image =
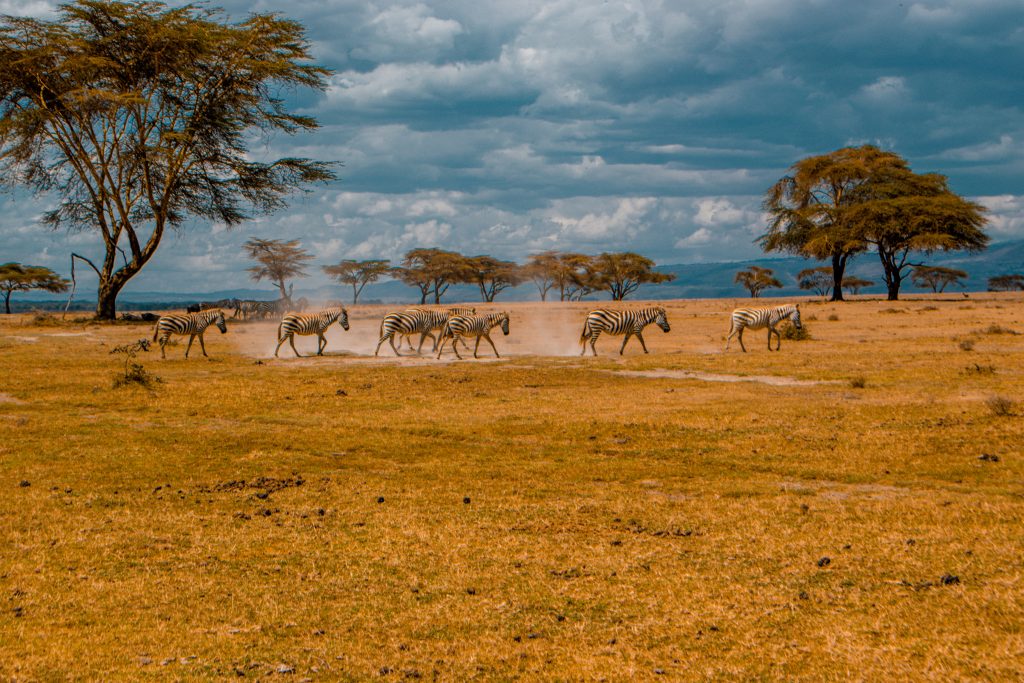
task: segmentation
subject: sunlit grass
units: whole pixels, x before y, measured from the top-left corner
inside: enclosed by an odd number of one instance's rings
[[[995,324],[1024,330],[1024,301],[1001,295],[963,304],[910,298],[890,315],[891,302],[804,303],[819,318],[810,341],[783,340],[781,352],[767,352],[764,331],[747,334],[748,353],[721,353],[732,302],[675,302],[668,307],[673,333],[648,330],[649,356],[632,343],[620,359],[617,339],[598,341],[598,359],[548,353],[573,353],[586,306],[512,305],[511,337],[495,337],[503,361],[424,362],[348,355],[373,352],[379,309],[352,312],[352,332],[331,331],[327,358],[273,360],[266,327],[237,325],[206,340],[211,359],[182,360],[183,346],[136,355],[157,384],[113,388],[126,364],[110,349],[151,335],[151,326],[68,324],[19,318],[0,320],[0,585],[0,674],[12,679],[269,677],[294,674],[297,679],[625,679],[650,676],[815,679],[1015,679],[1021,675],[1024,570],[1020,564],[1024,423],[1019,413],[1024,383],[1024,337],[984,334],[968,355],[950,341]],[[616,370],[704,372],[707,380],[615,375]],[[803,380],[795,386],[713,380],[739,377]],[[536,320],[546,320],[556,339],[542,339]],[[1010,402],[1004,415],[990,406],[992,396]]]

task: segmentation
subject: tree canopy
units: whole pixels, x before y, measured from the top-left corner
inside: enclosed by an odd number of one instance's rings
[[[797,162],[790,169],[790,173],[779,180],[767,192],[762,206],[770,218],[768,229],[759,242],[765,251],[782,251],[831,262],[833,274],[832,300],[843,300],[843,279],[848,260],[868,246],[847,230],[848,212],[854,190],[868,179],[887,169],[906,168],[906,162],[895,153],[883,151],[871,145],[846,147],[827,154],[808,157]]]
[[[969,274],[964,270],[933,266],[925,266],[921,265],[914,267],[910,274],[915,285],[920,288],[930,288],[933,293],[942,293],[946,287],[952,284],[960,285]]]
[[[337,264],[322,267],[323,271],[330,277],[341,283],[351,285],[353,292],[353,304],[358,303],[358,298],[366,285],[375,282],[384,276],[391,274],[392,268],[389,260],[344,260]]]
[[[860,290],[864,288],[873,286],[876,282],[865,279],[851,276],[852,277],[844,277],[844,281],[843,286],[850,291],[851,294],[855,295],[859,294]]]
[[[834,282],[833,269],[828,266],[805,269],[799,272],[796,277],[799,288],[803,290],[810,290],[816,292],[823,297],[827,297],[834,288]]]
[[[650,259],[634,252],[622,252],[620,253],[602,253],[593,259],[593,269],[596,274],[596,285],[594,289],[609,291],[613,301],[620,301],[638,289],[641,284],[648,283],[656,284],[675,280],[675,274],[658,272],[654,270],[655,263]]]
[[[467,279],[479,287],[483,302],[493,302],[496,295],[507,288],[516,286],[524,280],[523,269],[516,262],[500,260],[490,256],[483,255],[467,258]]]
[[[7,315],[11,313],[10,301],[12,293],[16,291],[42,290],[52,292],[62,292],[67,290],[70,283],[49,268],[38,266],[32,266],[11,262],[0,266],[0,291],[4,292],[5,308]]]
[[[281,297],[290,303],[294,285],[287,286],[288,280],[307,276],[306,264],[314,258],[300,246],[299,240],[288,240],[252,238],[244,243],[243,248],[247,255],[258,263],[248,269],[252,279],[258,282],[264,279],[271,281],[278,287]]]
[[[293,133],[317,128],[315,119],[290,112],[278,93],[287,88],[325,89],[328,70],[308,63],[311,55],[303,26],[275,14],[251,14],[239,23],[228,23],[220,11],[194,4],[171,8],[160,2],[121,2],[109,0],[81,0],[60,6],[55,18],[0,17],[0,184],[27,187],[56,201],[42,219],[48,227],[95,232],[103,255],[98,262],[76,253],[75,257],[87,263],[99,278],[97,316],[115,318],[117,293],[152,259],[167,229],[183,227],[191,216],[235,226],[255,214],[268,213],[284,206],[286,195],[309,184],[335,178],[329,164],[300,158],[260,161],[248,154],[252,131]]]
[[[452,284],[469,281],[470,269],[466,257],[456,252],[443,250],[436,248],[415,248],[406,253],[401,266],[393,271],[396,277],[405,283],[420,290],[421,304],[426,303],[427,296],[432,293],[436,304],[440,304],[442,297]]]
[[[1010,291],[1019,290],[1024,291],[1024,275],[1020,274],[1009,274],[990,277],[988,281],[988,287],[989,291]]]
[[[749,291],[751,298],[759,298],[761,293],[768,288],[781,288],[782,284],[774,275],[772,269],[755,266],[750,266],[748,269],[737,272],[733,282],[741,285]]]
[[[902,282],[908,276],[908,269],[924,264],[910,261],[912,253],[957,250],[979,251],[987,246],[989,238],[982,229],[986,222],[984,208],[953,193],[948,187],[946,177],[936,173],[918,174],[906,168],[890,168],[875,174],[855,189],[847,213],[845,229],[850,238],[874,247],[882,264],[889,300],[897,300]]]

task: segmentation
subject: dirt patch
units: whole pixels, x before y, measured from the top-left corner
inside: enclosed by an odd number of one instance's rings
[[[26,402],[20,399],[15,398],[9,394],[4,393],[0,393],[0,404],[7,404],[24,405]]]
[[[753,382],[776,386],[807,386],[840,384],[842,382],[831,380],[802,380],[794,378],[778,376],[717,374],[696,371],[674,370],[623,371],[607,370],[613,373],[626,376],[671,379],[694,379],[703,381],[732,383],[741,382]]]

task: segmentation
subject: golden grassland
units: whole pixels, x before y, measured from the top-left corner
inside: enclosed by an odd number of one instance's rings
[[[332,328],[325,358],[273,358],[272,324],[235,324],[206,338],[210,358],[183,359],[184,343],[137,358],[162,381],[151,387],[112,387],[125,362],[111,348],[153,334],[149,326],[8,316],[0,325],[0,676],[11,680],[273,678],[293,680],[532,679],[1020,679],[1024,671],[1024,300],[1018,295],[956,296],[801,304],[810,341],[782,341],[781,353],[766,352],[764,331],[747,333],[748,353],[721,351],[733,301],[668,301],[671,334],[648,328],[648,356],[633,341],[620,359],[617,339],[601,338],[598,359],[575,357],[586,304],[511,304],[511,336],[495,336],[502,360],[394,359],[389,348],[372,359],[380,307],[356,307],[350,333]],[[315,349],[314,339],[300,338],[300,352]]]

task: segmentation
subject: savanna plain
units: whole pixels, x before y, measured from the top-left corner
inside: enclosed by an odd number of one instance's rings
[[[480,360],[372,354],[382,307],[353,307],[349,333],[333,326],[323,358],[273,357],[275,324],[229,322],[228,334],[207,333],[208,361],[195,345],[185,361],[184,343],[137,354],[146,383],[114,384],[129,360],[112,349],[152,335],[152,326],[21,315],[0,318],[0,677],[12,680],[197,680],[222,677],[294,680],[555,679],[1019,680],[1024,673],[1024,302],[1019,294],[957,294],[800,305],[809,340],[782,339],[781,352],[767,352],[764,330],[745,334],[748,353],[722,347],[733,301],[667,301],[671,332],[647,328],[648,356],[634,340],[619,357],[620,338],[601,337],[598,358],[579,358],[578,336],[589,304],[509,304],[511,336],[493,335],[501,360],[483,343]],[[303,354],[316,350],[313,337],[296,342]]]

